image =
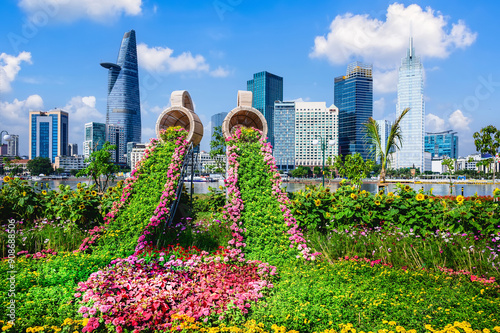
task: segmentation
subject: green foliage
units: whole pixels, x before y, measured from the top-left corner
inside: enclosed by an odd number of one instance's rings
[[[38,218],[42,216],[43,208],[40,203],[38,192],[34,188],[30,186],[26,180],[21,180],[17,178],[11,178],[7,176],[4,180],[3,186],[0,193],[0,221],[2,224],[7,222],[7,219],[14,219],[19,220],[23,219],[28,220]]]
[[[371,116],[365,125],[365,140],[372,146],[371,152],[375,159],[380,159],[381,164],[380,177],[380,181],[381,183],[385,182],[386,171],[389,154],[400,149],[403,143],[403,138],[400,125],[401,121],[410,109],[406,108],[397,118],[392,125],[387,138],[385,147],[382,146],[381,140],[380,129],[378,124]]]
[[[480,162],[481,165],[485,166],[490,164],[495,161],[495,156],[498,151],[500,147],[500,131],[496,128],[492,124],[481,129],[480,131],[473,134],[474,142],[477,150],[483,154],[489,154],[494,157]],[[493,174],[493,183],[495,183],[495,168],[492,168]]]
[[[491,287],[486,287],[479,283],[471,283],[466,276],[456,276],[452,277],[440,272],[426,271],[405,271],[378,264],[371,267],[371,263],[351,261],[341,261],[332,263],[321,262],[304,265],[303,263],[291,263],[282,267],[280,271],[280,280],[276,283],[271,296],[264,302],[259,302],[251,313],[250,319],[254,319],[268,327],[274,325],[287,327],[302,332],[318,332],[333,328],[339,329],[339,323],[351,323],[360,331],[396,331],[396,325],[415,328],[422,332],[425,324],[441,327],[453,322],[467,320],[475,327],[487,327],[492,328],[497,325],[497,309],[500,305],[498,291]]]
[[[173,128],[170,128],[162,134],[162,140],[150,154],[148,158],[144,160],[142,165],[139,171],[137,171],[138,179],[131,189],[131,194],[126,203],[118,213],[107,226],[107,232],[100,238],[98,243],[100,248],[114,252],[121,256],[129,255],[134,252],[139,237],[150,221],[159,202],[166,182],[169,176],[167,172],[176,146],[175,140],[181,135],[187,135],[186,131],[182,134]]]
[[[359,153],[357,153],[350,155],[346,155],[343,160],[341,155],[337,156],[335,160],[334,167],[338,170],[338,174],[342,177],[347,177],[351,182],[355,186],[359,187],[362,184],[361,179],[365,178],[371,170],[373,165],[374,164],[372,160],[368,160],[364,161],[362,157]]]
[[[77,175],[78,177],[82,176],[87,175],[91,178],[96,185],[97,189],[100,193],[104,192],[108,186],[109,182],[115,180],[115,173],[119,170],[117,166],[113,163],[111,158],[112,156],[111,151],[116,149],[116,145],[110,145],[109,142],[105,142],[101,150],[94,150],[90,155],[85,161],[85,162],[90,164],[84,169],[79,171]]]
[[[343,181],[340,188],[334,193],[322,188],[309,187],[304,191],[298,192],[292,195],[293,213],[302,228],[327,233],[336,230],[342,230],[355,226],[373,228],[391,224],[406,232],[413,232],[423,235],[438,230],[448,230],[452,232],[476,232],[480,230],[483,234],[495,233],[498,219],[498,203],[491,200],[484,200],[478,197],[472,197],[467,200],[460,196],[456,198],[445,198],[435,197],[430,193],[416,192],[407,185],[399,185],[396,193],[389,192],[386,196],[383,191],[374,195],[365,191],[361,191],[354,186],[347,186]],[[495,197],[500,197],[500,191],[496,191]]]
[[[29,170],[32,175],[34,175],[38,176],[39,174],[43,174],[47,175],[51,174],[54,170],[53,170],[51,162],[49,158],[45,157],[36,157],[33,159],[28,161],[27,165],[27,169]]]
[[[77,311],[81,304],[75,302],[74,293],[78,283],[85,280],[94,272],[108,265],[113,257],[111,253],[91,254],[61,253],[55,256],[50,255],[45,259],[28,259],[23,256],[16,258],[15,270],[16,288],[16,331],[21,332],[32,326],[55,325],[60,326],[66,318],[78,319],[79,315]],[[11,300],[8,296],[10,271],[8,260],[1,260],[0,265],[0,303],[5,304]],[[5,320],[7,307],[3,305],[0,309],[0,319]]]
[[[224,158],[222,158],[225,154],[226,144],[224,136],[223,137],[221,126],[216,126],[212,135],[212,139],[210,142],[210,152],[209,154],[211,159],[215,161],[215,165],[213,166],[212,171],[216,173],[224,174],[225,172],[226,163]]]
[[[297,167],[291,171],[292,178],[293,177],[298,178],[302,178],[308,175],[311,171],[309,167],[301,166],[299,166]]]

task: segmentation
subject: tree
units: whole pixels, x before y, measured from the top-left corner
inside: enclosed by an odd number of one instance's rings
[[[337,156],[335,160],[334,167],[338,170],[338,174],[342,177],[347,177],[351,182],[355,186],[359,187],[361,184],[361,179],[365,178],[372,169],[374,162],[368,159],[369,160],[364,161],[362,157],[358,152],[354,154],[345,156],[344,161],[341,155]]]
[[[210,147],[211,149],[209,154],[211,158],[216,164],[211,168],[213,172],[218,173],[225,174],[225,159],[221,157],[225,155],[226,145],[225,139],[222,133],[221,126],[216,126],[212,135],[212,139],[210,143]]]
[[[455,164],[456,160],[454,159],[448,158],[444,158],[441,163],[443,165],[447,167],[448,169],[449,178],[450,182],[450,194],[452,194],[452,188],[453,184],[452,182],[452,178],[451,178],[454,173],[455,169]]]
[[[105,142],[101,150],[94,150],[90,155],[85,161],[89,165],[84,169],[80,170],[77,175],[79,177],[86,175],[91,178],[98,188],[99,192],[103,193],[106,189],[109,182],[115,179],[115,173],[120,169],[112,162],[111,158],[112,156],[111,151],[116,149],[116,145],[112,145],[108,142]]]
[[[385,147],[382,147],[379,125],[371,116],[368,121],[368,122],[364,124],[365,128],[365,139],[368,143],[372,144],[371,153],[377,157],[379,157],[381,162],[380,179],[380,183],[384,183],[386,176],[386,170],[388,162],[388,158],[389,154],[401,148],[403,141],[400,123],[404,116],[408,113],[410,109],[406,107],[392,125],[389,133]]]
[[[49,158],[45,157],[36,157],[33,159],[28,161],[27,165],[27,169],[30,171],[31,175],[35,175],[36,176],[40,174],[48,175],[54,171],[51,162]]]
[[[314,166],[313,170],[313,174],[317,176],[321,173],[322,170],[321,169],[319,166]]]
[[[292,177],[297,178],[302,178],[307,175],[309,171],[308,168],[307,168],[303,166],[298,166],[298,167],[291,171],[290,174],[291,172]]]
[[[477,150],[482,154],[489,154],[493,157],[478,163],[484,166],[489,165],[493,162],[493,184],[495,183],[496,159],[496,154],[500,146],[500,130],[496,129],[492,124],[481,129],[480,131],[473,134],[474,142]]]

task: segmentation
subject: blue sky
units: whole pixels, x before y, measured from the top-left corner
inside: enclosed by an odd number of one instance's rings
[[[500,3],[493,1],[436,1],[402,2],[341,0],[331,1],[267,1],[229,0],[189,1],[117,0],[7,0],[0,3],[0,129],[20,136],[20,154],[28,154],[28,110],[48,110],[58,107],[70,112],[70,141],[78,144],[81,153],[84,122],[105,121],[107,72],[99,63],[116,61],[123,33],[133,28],[136,32],[139,54],[143,134],[144,143],[154,136],[154,126],[161,111],[168,106],[172,90],[188,90],[205,128],[202,149],[208,150],[210,137],[210,117],[217,112],[228,112],[236,106],[237,90],[246,90],[246,82],[254,73],[265,70],[284,77],[284,100],[325,101],[329,105],[333,103],[333,78],[344,74],[348,63],[357,60],[374,64],[374,119],[394,119],[395,113],[398,65],[406,52],[408,37],[412,28],[416,53],[421,56],[425,71],[426,131],[454,129],[460,135],[459,154],[464,156],[476,152],[471,134],[490,124],[500,127],[500,70],[497,61],[500,51],[498,17]]]

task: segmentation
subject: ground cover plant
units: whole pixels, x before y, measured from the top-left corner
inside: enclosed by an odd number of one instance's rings
[[[0,308],[3,331],[50,332],[138,332],[167,331],[200,332],[383,332],[464,331],[483,330],[500,332],[498,321],[499,289],[495,281],[468,271],[451,269],[403,265],[407,258],[386,243],[400,238],[407,247],[428,245],[409,242],[418,233],[392,222],[391,229],[382,229],[379,221],[370,226],[357,211],[367,212],[368,204],[357,202],[364,193],[348,187],[334,193],[323,190],[290,199],[280,188],[280,178],[269,146],[258,131],[240,128],[227,141],[228,175],[224,186],[193,205],[204,212],[196,212],[197,219],[183,218],[165,230],[162,223],[173,196],[171,192],[184,145],[179,139],[183,131],[173,130],[171,139],[156,143],[132,177],[122,187],[118,198],[110,208],[105,222],[88,231],[82,247],[74,253],[44,250],[36,253],[18,253],[16,265],[19,295],[19,323],[13,326],[6,324],[6,309]],[[388,254],[378,258],[353,254],[364,248],[359,244],[371,227],[373,235]],[[357,212],[340,227],[331,225],[336,210],[329,211],[333,201],[342,201],[344,212],[350,207]],[[402,196],[400,215],[408,220],[415,217],[412,212],[426,199],[418,200],[406,192]],[[456,231],[435,231],[424,222],[417,230],[429,229],[436,241],[434,245],[453,243]],[[350,256],[338,256],[345,246],[336,246],[336,242],[346,241],[343,237],[351,238]],[[3,279],[0,285],[2,305],[7,303],[10,284]],[[479,206],[477,202],[453,198],[449,204],[460,209],[469,204]],[[486,241],[473,232],[474,239],[461,236],[477,248]],[[2,260],[0,267],[1,277],[8,276],[9,260]],[[159,237],[170,240],[171,246],[160,248],[154,244]],[[466,222],[464,228],[475,228],[472,222]],[[371,201],[388,199],[380,194]],[[226,204],[221,208],[221,199],[227,195]],[[155,199],[143,202],[144,194]],[[302,208],[297,208],[295,200],[301,201]],[[315,220],[320,215],[327,221]]]

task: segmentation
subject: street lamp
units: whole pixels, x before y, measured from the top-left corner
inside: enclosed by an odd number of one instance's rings
[[[327,147],[328,146],[326,145],[331,146],[335,145],[335,140],[328,140],[328,142],[321,136],[320,135],[320,140],[316,139],[315,138],[312,142],[313,145],[317,145],[321,144],[322,156],[322,185],[324,188],[324,176],[325,170],[324,172],[325,160],[325,151]]]

